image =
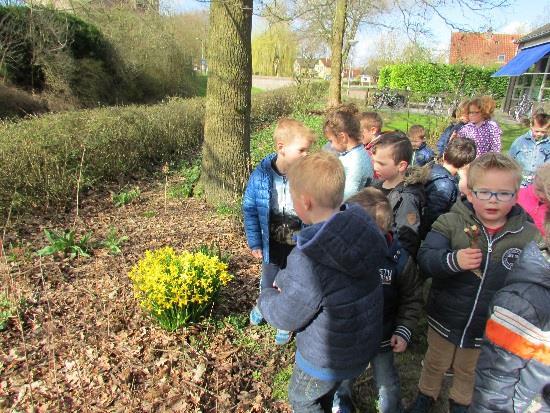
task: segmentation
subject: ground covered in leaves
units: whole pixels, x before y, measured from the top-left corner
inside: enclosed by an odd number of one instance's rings
[[[91,193],[82,201],[76,218],[75,210],[46,219],[37,217],[13,219],[4,236],[4,255],[0,261],[1,283],[15,309],[0,337],[0,410],[50,412],[78,411],[91,412],[290,412],[284,400],[294,354],[294,344],[278,348],[274,343],[274,330],[268,326],[252,327],[248,325],[248,313],[257,296],[260,265],[248,253],[241,225],[234,217],[222,215],[196,199],[170,199],[165,203],[163,183],[140,182],[141,193],[138,199],[123,207],[115,207],[108,193]],[[205,320],[173,333],[165,332],[141,310],[135,300],[127,273],[146,250],[167,246],[177,249],[193,249],[204,244],[215,244],[230,255],[230,271],[236,278],[223,290],[219,300]],[[33,253],[45,246],[44,229],[64,229],[74,227],[80,236],[92,230],[92,239],[103,239],[112,228],[128,238],[119,255],[110,255],[106,249],[96,248],[91,256],[70,260],[59,255],[40,258]],[[426,344],[421,334],[406,355],[399,358],[405,398],[412,398]],[[360,411],[373,411],[375,405],[371,381],[368,372],[356,382],[356,402]]]

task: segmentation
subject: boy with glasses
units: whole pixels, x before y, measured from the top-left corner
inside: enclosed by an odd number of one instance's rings
[[[475,368],[479,355],[490,302],[493,296],[504,284],[504,280],[525,245],[540,235],[521,207],[515,205],[521,180],[521,167],[508,156],[497,153],[488,153],[471,162],[468,172],[466,199],[457,201],[450,212],[439,217],[433,225],[419,251],[418,262],[422,273],[427,277],[433,277],[427,305],[428,321],[428,349],[426,353],[419,383],[419,394],[408,412],[429,412],[440,391],[444,373],[451,367],[454,371],[453,383],[449,392],[451,413],[466,413],[471,402],[473,389]]]

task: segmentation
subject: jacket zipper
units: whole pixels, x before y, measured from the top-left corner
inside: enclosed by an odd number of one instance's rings
[[[485,277],[488,267],[490,261],[490,257],[493,250],[493,246],[498,240],[502,239],[505,235],[510,234],[514,234],[518,233],[522,231],[524,227],[523,226],[516,231],[512,231],[508,230],[499,236],[494,239],[487,234],[485,228],[481,222],[476,219],[474,219],[481,227],[486,238],[488,244],[486,261],[482,275],[480,284],[477,291],[474,303],[469,318],[465,327],[462,334],[459,347],[463,347],[465,336],[473,318],[477,305],[480,294],[484,283]]]

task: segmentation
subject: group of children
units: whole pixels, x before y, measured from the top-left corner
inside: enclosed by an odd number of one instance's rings
[[[313,132],[294,119],[280,119],[274,134],[276,152],[263,159],[251,175],[242,203],[247,241],[254,257],[263,259],[259,298],[249,317],[254,326],[266,321],[277,329],[276,344],[286,344],[295,334],[296,352],[294,368],[289,387],[289,399],[294,412],[353,412],[351,390],[353,381],[371,364],[379,397],[380,412],[403,412],[398,372],[392,354],[405,351],[424,306],[422,292],[424,279],[432,278],[427,304],[428,349],[423,361],[418,395],[406,412],[428,412],[439,394],[444,374],[451,369],[454,375],[449,395],[451,413],[471,411],[528,411],[500,409],[504,402],[493,394],[500,391],[497,372],[487,379],[487,369],[502,370],[506,377],[512,376],[500,352],[517,356],[515,371],[525,366],[528,355],[514,353],[517,345],[506,347],[501,319],[511,315],[505,304],[493,305],[485,343],[483,336],[492,298],[504,285],[505,276],[512,270],[521,279],[516,267],[541,272],[547,289],[550,285],[548,263],[529,242],[543,239],[526,212],[516,202],[528,188],[539,200],[545,214],[550,192],[550,164],[543,165],[530,187],[520,190],[531,170],[497,151],[493,143],[482,146],[486,135],[475,129],[497,130],[479,112],[487,111],[487,100],[472,100],[464,106],[473,120],[450,132],[437,161],[431,159],[421,126],[410,127],[409,136],[397,131],[382,133],[382,118],[375,112],[358,113],[353,106],[337,108],[328,115],[323,129],[329,144],[323,151],[307,154],[315,138]],[[510,152],[523,165],[533,161],[527,145],[547,140],[549,117],[535,117],[530,133],[517,139]],[[538,327],[539,370],[549,373],[548,327]],[[522,405],[544,401],[541,380],[531,379],[529,392],[521,391]],[[535,319],[527,326],[519,320],[513,334],[533,338]],[[474,391],[474,380],[482,346],[484,371],[479,372]],[[541,302],[548,322],[550,301]],[[459,134],[467,125],[475,138]],[[515,397],[513,382],[506,400]],[[479,156],[480,145],[486,153]],[[539,227],[543,226],[538,209]]]

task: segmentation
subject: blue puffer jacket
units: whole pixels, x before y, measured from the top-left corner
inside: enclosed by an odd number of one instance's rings
[[[243,203],[242,207],[244,220],[244,227],[248,245],[252,249],[262,249],[264,262],[269,263],[269,231],[270,201],[273,178],[274,171],[272,167],[272,161],[276,158],[276,153],[269,155],[262,160],[251,174],[243,198]]]
[[[458,132],[465,124],[464,122],[460,121],[450,125],[444,130],[439,139],[436,145],[440,156],[443,154],[454,131]]]
[[[426,204],[423,213],[421,224],[420,236],[423,240],[430,230],[432,225],[440,215],[449,212],[454,203],[456,202],[458,194],[458,182],[456,177],[452,175],[446,168],[438,164],[434,164],[431,169],[430,175],[424,187],[426,198]]]
[[[353,378],[362,373],[378,349],[382,333],[383,296],[378,269],[384,265],[388,253],[386,241],[371,217],[360,206],[352,205],[345,210],[335,214],[327,221],[309,226],[299,233],[297,246],[288,257],[286,268],[278,273],[274,283],[280,288],[266,288],[261,292],[258,302],[259,309],[267,322],[277,328],[296,332],[296,363],[306,373],[321,380],[341,380]]]
[[[534,242],[527,246],[505,281],[505,285],[495,296],[490,309],[490,316],[486,329],[480,357],[477,365],[475,387],[470,413],[504,412],[509,413],[538,412],[550,412],[550,263]]]
[[[517,161],[521,166],[523,171],[522,174],[523,176],[521,186],[525,187],[532,183],[537,168],[545,163],[550,161],[550,137],[547,136],[538,140],[535,140],[532,135],[531,131],[529,131],[516,139],[510,148],[509,155]]]
[[[418,149],[414,151],[411,161],[410,166],[422,166],[434,160],[435,154],[432,149],[428,147],[426,143],[423,143]]]

